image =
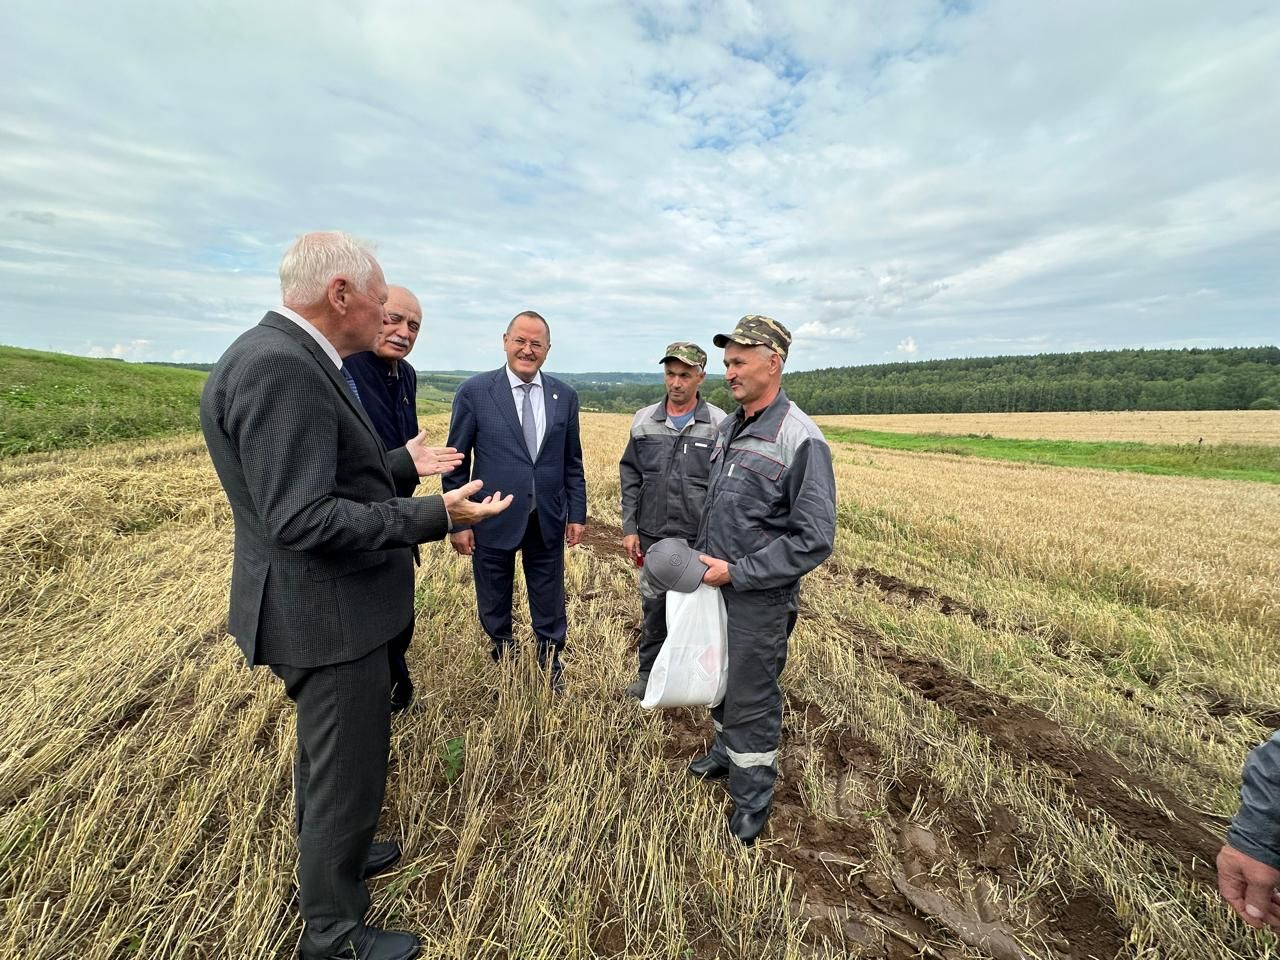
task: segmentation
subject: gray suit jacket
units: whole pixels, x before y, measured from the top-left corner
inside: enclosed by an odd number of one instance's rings
[[[200,419],[209,452],[234,514],[235,542],[228,629],[251,664],[277,664],[312,667],[355,660],[392,638],[410,622],[413,603],[413,544],[445,537],[449,522],[441,497],[397,498],[396,484],[416,472],[405,448],[387,452],[367,416],[328,356],[305,331],[283,316],[268,311],[260,324],[238,337],[210,373],[201,398]]]

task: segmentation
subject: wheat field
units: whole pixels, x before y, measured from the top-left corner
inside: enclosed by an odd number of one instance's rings
[[[822,425],[867,430],[923,434],[964,435],[989,435],[1025,439],[1136,442],[1179,445],[1203,443],[1280,446],[1280,411],[1206,410],[1202,411],[1097,411],[1087,412],[834,415],[814,418]]]
[[[439,543],[424,549],[411,668],[419,684],[415,708],[396,719],[382,835],[401,839],[406,857],[373,885],[373,922],[417,931],[429,958],[998,958],[1191,960],[1280,957],[1274,936],[1244,929],[1215,898],[1212,866],[1246,751],[1279,723],[1280,487],[1096,472],[836,445],[840,529],[834,558],[808,579],[784,683],[788,699],[778,796],[766,841],[746,851],[726,834],[724,789],[691,782],[682,769],[711,736],[704,710],[648,714],[620,695],[633,670],[640,615],[632,570],[619,551],[617,463],[630,417],[588,414],[583,421],[590,503],[587,544],[568,553],[568,694],[552,697],[523,662],[495,668],[476,620],[469,565]],[[0,809],[0,956],[19,958],[286,958],[297,943],[290,787],[293,711],[270,673],[247,670],[224,627],[231,549],[229,512],[198,436],[0,460]]]

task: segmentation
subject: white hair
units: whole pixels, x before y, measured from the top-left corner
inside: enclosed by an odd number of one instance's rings
[[[303,233],[285,251],[279,266],[282,300],[287,306],[310,306],[324,300],[329,282],[339,276],[345,277],[361,292],[366,292],[377,263],[370,245],[346,233],[337,231]]]

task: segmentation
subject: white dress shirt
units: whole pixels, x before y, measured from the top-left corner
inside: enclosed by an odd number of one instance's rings
[[[290,320],[307,332],[321,347],[334,364],[336,368],[341,369],[343,365],[342,359],[333,345],[318,329],[303,317],[286,306],[279,306],[272,311]]]
[[[534,414],[537,442],[540,450],[545,436],[546,424],[546,409],[543,397],[543,384],[540,370],[532,380],[533,389],[529,392]],[[504,366],[511,387],[517,415],[523,428],[523,407],[525,382],[514,373],[509,366]]]

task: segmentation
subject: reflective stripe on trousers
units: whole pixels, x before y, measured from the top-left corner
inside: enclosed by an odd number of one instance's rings
[[[779,679],[786,662],[788,638],[796,623],[798,583],[786,587],[760,591],[739,592],[728,586],[722,590],[728,616],[728,682],[725,700],[711,712],[717,728],[716,751],[723,751],[733,768],[730,779],[730,792],[738,807],[755,808],[763,806],[770,799],[782,724],[783,700]],[[736,775],[750,770],[750,776]]]

